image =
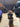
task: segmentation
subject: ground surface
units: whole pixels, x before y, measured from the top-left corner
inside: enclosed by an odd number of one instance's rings
[[[0,27],[9,27],[9,24],[8,13],[3,13],[2,15],[2,19],[0,25]],[[17,18],[14,12],[13,15],[14,18],[13,19],[15,20],[13,21],[14,27],[20,27],[20,26],[19,18]]]

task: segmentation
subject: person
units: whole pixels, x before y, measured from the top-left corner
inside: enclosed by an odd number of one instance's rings
[[[12,18],[13,15],[11,10],[9,10],[8,16],[9,22],[9,26],[11,27],[12,24],[13,26],[13,16]]]
[[[1,23],[2,14],[2,10],[0,8],[0,21]]]

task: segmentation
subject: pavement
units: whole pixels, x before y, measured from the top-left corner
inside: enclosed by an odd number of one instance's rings
[[[2,15],[2,19],[0,25],[0,27],[9,27],[9,24],[8,13],[3,13]],[[15,13],[13,13],[13,23],[14,27],[20,27],[20,24],[19,19],[20,18],[16,17]]]
[[[13,17],[15,21],[12,23],[14,23],[14,27],[20,27],[20,20],[19,22],[20,19],[17,17],[16,17],[15,13],[13,13]]]
[[[0,24],[1,26],[0,27],[9,27],[9,22],[8,15],[7,14],[9,13],[3,13],[2,15],[2,19]]]

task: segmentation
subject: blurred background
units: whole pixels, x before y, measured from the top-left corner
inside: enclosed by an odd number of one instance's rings
[[[19,1],[17,0],[0,0],[0,3],[3,4],[4,7],[8,9],[11,9],[12,10],[16,3],[16,1]]]
[[[20,22],[19,24],[18,21],[19,23],[19,18],[15,17],[15,12],[14,14],[15,6],[17,1],[20,1],[20,0],[0,0],[0,10],[2,10],[2,17],[0,25],[0,27],[9,27],[9,24],[8,13],[9,10],[12,10],[14,16],[13,19],[14,17],[13,21],[14,19],[13,23],[14,27],[19,27],[20,27]],[[18,25],[19,25],[19,26],[18,26]]]

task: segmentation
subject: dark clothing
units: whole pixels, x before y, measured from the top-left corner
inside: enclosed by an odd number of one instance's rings
[[[2,17],[3,16],[0,16],[0,21]]]
[[[13,19],[8,21],[10,22],[9,23],[10,27],[11,27],[11,26],[13,23]]]
[[[13,24],[13,20],[9,20],[9,24]]]
[[[14,14],[9,13],[8,15],[8,19],[13,19],[12,15]],[[9,18],[9,16],[10,16],[10,17]]]

